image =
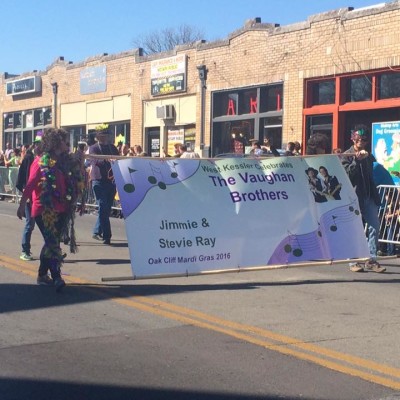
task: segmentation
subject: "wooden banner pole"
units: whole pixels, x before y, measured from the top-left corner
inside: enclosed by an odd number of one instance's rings
[[[286,264],[262,266],[255,266],[242,268],[240,267],[229,269],[192,272],[165,274],[160,274],[141,276],[132,275],[134,276],[110,277],[105,277],[101,278],[102,282],[122,281],[131,280],[136,280],[159,279],[166,278],[189,277],[207,275],[211,275],[229,273],[254,272],[268,270],[273,270],[295,268],[307,267],[328,266],[342,264],[347,264],[350,262],[365,262],[370,258],[357,258],[359,259],[333,260],[329,260],[301,263]],[[377,258],[380,260],[387,260],[397,258],[397,256],[386,256]]]

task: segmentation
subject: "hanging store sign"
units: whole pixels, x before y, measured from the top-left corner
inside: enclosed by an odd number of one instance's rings
[[[33,76],[29,77],[12,81],[6,83],[6,94],[12,96],[25,94],[30,93],[41,92],[41,76]]]
[[[80,73],[80,94],[82,95],[95,93],[102,92],[106,92],[106,83],[107,71],[106,66],[100,66],[96,67],[92,67],[84,69]]]
[[[186,55],[178,55],[178,56],[152,61],[151,66],[151,94],[154,96],[171,94],[186,91]]]

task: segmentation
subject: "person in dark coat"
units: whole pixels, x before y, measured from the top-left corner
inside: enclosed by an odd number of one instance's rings
[[[363,265],[360,263],[350,264],[350,270],[354,272],[361,272],[365,269],[380,273],[384,272],[387,269],[383,267],[377,262],[378,239],[380,226],[379,215],[380,197],[373,176],[373,164],[375,157],[366,150],[369,139],[369,133],[368,128],[364,125],[358,125],[351,132],[351,138],[353,145],[343,153],[342,163],[355,189],[363,219],[367,225],[367,235],[370,254],[370,259]]]

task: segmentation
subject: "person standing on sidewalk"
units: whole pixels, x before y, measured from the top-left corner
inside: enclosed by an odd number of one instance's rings
[[[380,204],[380,197],[373,178],[373,163],[376,159],[366,149],[368,141],[368,128],[364,125],[358,125],[351,132],[351,138],[353,145],[343,153],[342,163],[355,189],[359,204],[362,217],[367,225],[367,236],[370,255],[370,259],[363,264],[359,263],[350,264],[350,270],[353,272],[363,272],[364,269],[379,273],[385,272],[386,268],[382,267],[377,261],[378,239],[380,224],[378,213]],[[352,154],[346,157],[346,153]]]
[[[15,148],[12,154],[13,154],[9,160],[5,162],[5,166],[10,169],[9,170],[9,177],[8,175],[10,189],[11,191],[11,195],[13,196],[11,200],[8,201],[11,203],[18,202],[18,193],[16,187],[16,183],[18,174],[18,170],[22,160],[21,159],[21,149],[19,148]]]
[[[100,240],[107,245],[111,244],[112,233],[110,219],[111,211],[116,193],[116,189],[110,160],[105,158],[101,159],[89,157],[90,165],[90,173],[89,173],[93,191],[95,196],[98,207],[98,217],[94,226],[92,238],[96,240]],[[89,155],[99,155],[114,156],[118,156],[119,152],[116,146],[110,142],[111,134],[107,124],[103,124],[96,127],[96,136],[97,142],[89,147]]]
[[[40,146],[41,156],[35,158],[31,165],[29,178],[24,190],[17,213],[18,218],[22,219],[25,215],[26,202],[31,199],[32,205],[31,214],[38,226],[43,225],[44,244],[41,251],[37,283],[41,285],[54,285],[58,293],[66,284],[61,276],[61,266],[64,258],[61,250],[60,243],[66,232],[70,227],[70,252],[76,252],[76,246],[73,222],[74,218],[77,199],[83,188],[82,177],[80,171],[80,164],[68,153],[69,147],[67,140],[69,133],[62,129],[49,128],[44,131]],[[50,270],[51,278],[47,275]]]
[[[33,144],[28,148],[19,168],[16,187],[22,194],[23,192],[29,177],[30,169],[35,157],[39,153],[38,148],[43,132],[39,131]],[[32,203],[30,199],[28,199],[25,208],[25,225],[22,236],[22,243],[21,241],[22,252],[19,259],[26,261],[34,260],[31,254],[31,236],[35,226],[35,218],[31,214]],[[38,225],[39,230],[43,233],[43,226]]]

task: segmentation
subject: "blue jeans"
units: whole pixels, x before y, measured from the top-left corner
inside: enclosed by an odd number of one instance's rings
[[[32,231],[34,230],[35,226],[35,218],[31,216],[31,203],[27,201],[25,208],[25,225],[22,236],[22,242],[21,244],[22,248],[22,252],[29,254],[31,253],[31,239]],[[42,234],[43,236],[43,227],[39,222],[38,227]]]
[[[104,240],[110,240],[112,235],[111,229],[110,218],[111,211],[115,196],[116,192],[116,186],[110,181],[93,180],[92,185],[93,191],[95,195],[97,206],[98,204],[98,217],[95,225],[93,229],[93,234],[102,234]]]
[[[359,199],[360,209],[363,219],[367,225],[367,238],[370,255],[371,259],[376,260],[378,247],[378,238],[380,226],[380,223],[378,214],[379,206],[377,206],[372,198],[368,198],[366,199]]]

